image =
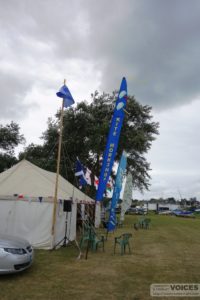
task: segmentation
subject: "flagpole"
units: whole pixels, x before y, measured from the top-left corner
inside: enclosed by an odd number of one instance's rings
[[[57,203],[58,185],[59,178],[60,164],[61,152],[62,140],[63,122],[64,103],[64,97],[62,101],[61,115],[60,119],[59,134],[58,152],[57,161],[56,181],[55,185],[54,200],[53,213],[52,228],[52,232],[51,232],[53,237],[53,241],[51,242],[54,242],[55,227],[56,219],[56,213]],[[64,79],[64,86],[66,83],[66,79]]]

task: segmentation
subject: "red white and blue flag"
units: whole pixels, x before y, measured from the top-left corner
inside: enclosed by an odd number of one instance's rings
[[[87,179],[86,181],[84,169],[79,159],[77,157],[75,168],[75,176],[79,177],[79,187],[81,188],[87,184]]]

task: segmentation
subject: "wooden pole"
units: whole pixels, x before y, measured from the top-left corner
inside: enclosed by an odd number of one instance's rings
[[[128,115],[130,115],[130,113],[125,109],[122,110]]]
[[[57,165],[56,179],[55,188],[54,199],[53,214],[52,227],[52,231],[53,241],[51,242],[54,242],[55,226],[56,220],[56,213],[57,203],[58,185],[59,178],[60,164],[61,153],[62,139],[63,121],[64,103],[64,98],[62,102],[61,115],[60,119],[59,134],[59,141],[58,148]],[[64,85],[66,84],[66,80],[64,78]]]

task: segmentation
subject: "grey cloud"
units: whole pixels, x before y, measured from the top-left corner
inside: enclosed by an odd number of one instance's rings
[[[5,119],[7,118],[11,118],[14,116],[17,118],[23,117],[27,112],[29,108],[29,107],[24,101],[25,95],[26,97],[27,89],[26,82],[21,80],[15,76],[13,76],[10,74],[4,74],[0,73],[0,92],[1,90],[0,99],[0,113],[1,117]]]
[[[103,8],[99,5],[99,9],[96,8],[95,13],[90,15],[93,25],[93,37],[95,41],[94,57],[96,55],[101,59],[105,59],[106,65],[104,72],[105,75],[102,84],[102,89],[107,90],[116,87],[116,83],[122,75],[126,75],[128,80],[130,93],[135,95],[139,101],[152,105],[159,110],[167,107],[180,105],[200,95],[199,83],[200,67],[200,63],[198,58],[200,50],[200,20],[199,15],[200,5],[200,1],[154,1],[127,1],[118,3],[118,9],[115,8],[116,2],[112,2],[112,15],[110,16],[111,9],[109,6],[109,13],[104,15],[104,20],[101,25],[96,21],[98,18],[97,14],[103,15]]]
[[[144,195],[138,195],[139,198],[163,197],[178,196],[178,190],[182,192],[182,197],[192,197],[196,196],[200,200],[200,178],[199,174],[200,164],[200,147],[197,135],[200,125],[199,113],[200,105],[200,101],[193,101],[193,102],[178,109],[175,108],[157,113],[154,112],[156,119],[160,121],[160,135],[153,145],[147,156],[147,160],[151,162],[151,166],[152,170],[151,175],[152,178],[150,192],[146,192]]]
[[[198,171],[200,167],[198,163],[200,150],[197,141],[197,133],[199,129],[199,100],[194,106],[192,101],[200,96],[200,62],[199,58],[200,48],[200,0],[170,0],[166,1],[156,0],[128,0],[124,1],[112,0],[108,1],[80,0],[73,1],[65,0],[34,0],[22,0],[18,1],[8,0],[0,0],[0,36],[1,40],[0,57],[0,113],[1,119],[19,119],[29,123],[28,119],[23,118],[38,102],[41,110],[42,96],[38,96],[37,92],[47,94],[53,92],[58,80],[66,73],[72,78],[77,78],[77,68],[81,79],[84,81],[84,74],[88,72],[91,79],[95,66],[101,91],[110,92],[118,88],[122,77],[127,76],[129,94],[134,95],[139,102],[153,106],[155,119],[161,123],[160,134],[148,156],[148,160],[156,172],[152,172],[152,192],[158,193],[162,191],[169,194],[179,186],[183,193],[192,196],[196,193],[200,197]],[[179,110],[189,102],[191,110],[188,105],[181,115]],[[30,125],[31,139],[35,135]],[[40,98],[30,103],[35,95]],[[78,87],[80,83],[76,82],[74,86]],[[173,107],[179,108],[172,112]],[[35,109],[34,116],[38,116]]]
[[[28,39],[31,38],[36,41],[40,41],[52,47],[55,52],[55,59],[60,57],[77,57],[77,54],[84,56],[85,38],[87,35],[88,26],[87,21],[87,16],[81,8],[78,2],[58,0],[55,4],[54,0],[42,1],[36,0],[34,3],[29,0],[21,0],[19,3],[7,0],[6,2],[2,1],[1,2],[3,8],[0,13],[0,22],[1,26],[7,33],[11,40],[15,39],[13,46],[18,38],[22,36]]]
[[[74,59],[81,57],[83,58],[87,56],[87,51],[85,51],[85,38],[87,34],[88,27],[85,15],[78,8],[77,4],[64,1],[48,1],[34,1],[9,1],[0,1],[1,6],[0,15],[0,36],[2,43],[0,51],[0,69],[1,107],[0,114],[4,118],[18,118],[32,108],[33,103],[27,105],[25,98],[35,86],[39,84],[46,88],[52,87],[53,78],[41,78],[41,65],[47,64],[52,70],[59,70],[64,60]],[[12,90],[8,89],[8,85],[12,86]]]
[[[136,192],[134,194],[134,198],[143,199],[157,198],[164,197],[162,198],[175,197],[178,201],[182,198],[188,198],[195,197],[200,198],[200,191],[199,193],[200,185],[200,177],[197,175],[188,176],[188,174],[185,174],[181,173],[183,174],[178,174],[177,176],[173,174],[159,174],[159,180],[154,180],[152,181],[152,185],[149,191],[143,194]]]
[[[9,50],[10,54],[7,59],[11,59],[12,63],[22,64],[28,68],[33,66],[32,61],[37,65],[42,61],[46,63],[53,63],[57,69],[63,60],[76,59],[89,60],[100,66],[97,71],[102,73],[101,89],[106,92],[110,92],[118,88],[122,76],[126,76],[128,81],[129,93],[135,95],[139,102],[151,105],[158,110],[181,105],[199,96],[200,92],[199,86],[200,68],[199,54],[200,50],[200,20],[199,16],[200,4],[199,0],[173,0],[165,1],[155,0],[149,1],[145,0],[135,1],[131,0],[121,1],[95,1],[87,0],[70,1],[58,0],[55,4],[54,0],[42,1],[37,0],[5,1],[1,0],[0,23],[0,36],[7,45],[5,53]],[[24,66],[24,77],[29,77],[31,88],[37,78],[29,75]],[[25,95],[27,87],[20,84],[15,93],[19,93],[21,87],[21,96]],[[6,59],[1,56],[1,60]]]

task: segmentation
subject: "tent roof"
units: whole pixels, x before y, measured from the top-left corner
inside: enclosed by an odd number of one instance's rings
[[[23,160],[18,163],[9,169],[1,173],[0,174],[0,196],[12,196],[15,194],[22,194],[23,196],[34,197],[54,197],[55,184],[56,178],[56,173],[50,172],[40,168],[26,160]],[[92,201],[93,200],[78,189],[61,176],[59,174],[58,191],[58,199],[68,199],[73,196],[73,199],[78,200],[83,200]]]

